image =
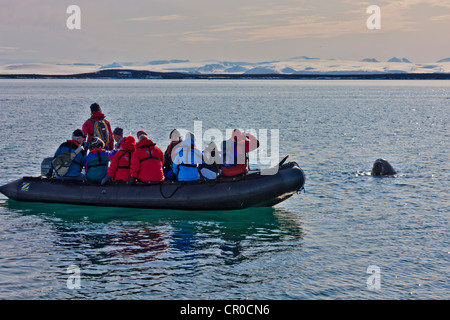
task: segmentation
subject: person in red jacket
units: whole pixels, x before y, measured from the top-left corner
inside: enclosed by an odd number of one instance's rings
[[[169,144],[164,153],[164,157],[163,170],[165,177],[166,180],[170,180],[174,177],[173,168],[172,152],[175,146],[181,142],[183,141],[182,137],[177,129],[173,129],[175,130],[172,130],[169,136],[171,140],[170,144]]]
[[[245,174],[248,172],[247,165],[248,167],[248,153],[255,150],[259,147],[259,142],[254,136],[249,133],[242,133],[239,129],[235,129],[232,134],[231,138],[223,143],[222,154],[222,174],[225,176],[233,176]]]
[[[162,151],[153,141],[149,139],[147,133],[144,131],[139,131],[137,134],[139,141],[136,145],[136,150],[132,157],[131,166],[131,176],[130,183],[135,183],[136,180],[143,181],[161,181],[165,180],[163,172],[164,155]]]
[[[130,136],[123,139],[120,150],[116,153],[110,164],[107,175],[102,181],[102,185],[103,185],[112,179],[114,181],[124,181],[128,182],[131,178],[131,160],[136,148],[135,143],[134,137]]]
[[[98,103],[94,103],[90,106],[91,112],[91,116],[84,124],[82,128],[83,133],[88,136],[87,142],[89,143],[95,135],[94,131],[96,122],[103,121],[105,125],[107,130],[105,130],[104,135],[106,136],[97,136],[105,142],[105,149],[110,150],[110,151],[114,150],[114,140],[112,131],[111,126],[109,121],[105,119],[105,115],[103,113]]]

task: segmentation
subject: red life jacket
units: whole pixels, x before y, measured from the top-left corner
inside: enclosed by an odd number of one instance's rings
[[[254,136],[247,134],[250,140],[250,141],[246,140],[244,135],[236,139],[232,137],[229,141],[234,141],[234,159],[245,157],[245,163],[239,163],[229,164],[222,166],[222,174],[225,176],[234,176],[244,174],[249,170],[247,170],[248,162],[248,158],[247,154],[252,151],[259,147],[259,142]],[[225,164],[226,159],[223,159]]]
[[[135,144],[124,139],[122,141],[122,148],[117,152],[112,160],[108,171],[108,175],[113,178],[114,181],[129,181],[131,177],[131,160],[133,155],[135,151]]]
[[[163,181],[164,179],[163,169],[164,155],[160,148],[154,143],[149,139],[144,139],[139,142],[136,146],[136,150],[132,158],[131,165],[131,176],[138,179],[142,181]]]

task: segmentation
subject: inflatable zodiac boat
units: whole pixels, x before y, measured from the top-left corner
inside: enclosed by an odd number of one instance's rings
[[[277,173],[272,175],[263,175],[261,171],[251,172],[247,175],[238,177],[225,177],[214,180],[203,180],[192,182],[181,182],[169,181],[131,184],[125,183],[111,183],[103,186],[96,182],[82,181],[72,181],[39,177],[24,177],[0,187],[0,192],[15,201],[57,203],[80,205],[106,206],[138,208],[189,210],[234,210],[252,207],[270,207],[285,200],[303,188],[305,181],[305,174],[295,161],[280,165]]]

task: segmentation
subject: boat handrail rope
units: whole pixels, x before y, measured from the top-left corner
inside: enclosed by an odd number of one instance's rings
[[[169,196],[165,196],[163,193],[162,189],[163,185],[163,183],[161,180],[160,187],[160,192],[161,196],[165,199],[169,199],[169,198],[173,197],[174,194],[178,191],[180,187],[184,185],[183,183],[179,184],[177,184],[177,186],[173,192]]]

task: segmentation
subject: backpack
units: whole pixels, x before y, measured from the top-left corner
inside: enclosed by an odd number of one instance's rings
[[[111,134],[110,133],[108,127],[103,118],[96,121],[91,118],[89,120],[94,123],[94,127],[93,136],[100,138],[104,143],[107,147],[110,143]]]
[[[58,175],[62,177],[66,175],[68,172],[71,165],[73,161],[81,150],[83,150],[83,146],[81,144],[73,153],[67,152],[61,154],[56,157],[52,160],[52,165]]]

